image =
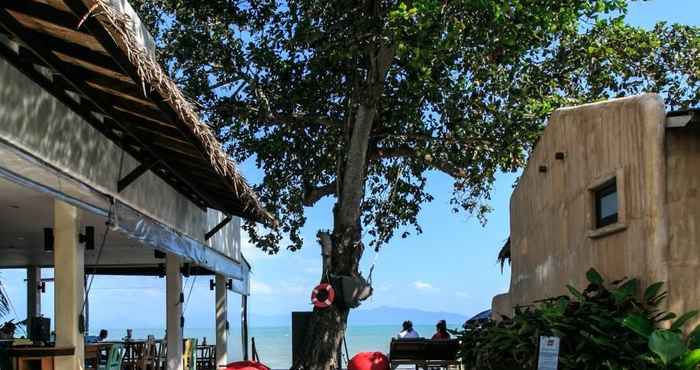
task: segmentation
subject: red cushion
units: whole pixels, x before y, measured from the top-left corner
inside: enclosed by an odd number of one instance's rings
[[[233,362],[226,365],[226,370],[270,370],[270,368],[265,365],[261,363],[250,361],[239,361],[237,362]]]
[[[383,353],[379,352],[362,352],[357,354],[352,358],[348,364],[348,370],[388,370],[390,366],[389,360]]]

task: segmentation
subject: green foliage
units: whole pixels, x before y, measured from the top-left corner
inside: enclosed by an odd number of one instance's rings
[[[568,287],[571,295],[548,299],[530,307],[517,308],[512,318],[504,317],[498,322],[473,322],[466,325],[465,330],[457,333],[462,342],[461,357],[467,368],[501,370],[532,369],[537,367],[538,341],[540,336],[556,336],[561,338],[560,349],[560,369],[695,369],[700,362],[700,354],[697,350],[700,327],[684,338],[681,328],[697,315],[697,311],[689,312],[670,323],[670,329],[656,328],[661,322],[669,320],[675,316],[659,310],[657,306],[665,296],[661,291],[662,283],[651,284],[643,293],[638,292],[639,282],[635,279],[627,279],[607,284],[598,272],[592,269],[586,275],[590,284],[585,290],[579,291],[572,286]]]
[[[277,251],[285,234],[289,249],[301,248],[300,229],[306,224],[305,209],[324,196],[336,196],[345,166],[359,159],[349,157],[349,144],[359,103],[376,112],[367,141],[366,178],[357,185],[364,194],[359,222],[377,247],[399,232],[402,237],[421,230],[417,219],[422,206],[434,198],[426,189],[428,171],[440,171],[454,178],[452,209],[482,216],[488,211],[488,198],[497,171],[513,171],[522,166],[550,113],[558,107],[650,91],[664,94],[670,109],[697,105],[700,100],[700,32],[696,27],[660,24],[651,31],[624,24],[627,0],[417,0],[413,1],[241,0],[132,0],[154,33],[162,62],[183,88],[204,109],[204,117],[225,143],[230,154],[238,161],[252,160],[266,172],[258,188],[262,200],[281,223],[278,229],[265,234],[248,225],[254,243],[271,252]],[[381,51],[390,57],[386,74],[375,81],[368,75]]]

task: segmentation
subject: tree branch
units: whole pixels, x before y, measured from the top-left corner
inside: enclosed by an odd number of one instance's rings
[[[459,166],[448,160],[443,160],[437,159],[429,155],[422,156],[418,154],[416,150],[406,145],[402,145],[402,146],[390,148],[376,148],[368,154],[368,159],[370,162],[382,159],[391,158],[409,158],[420,162],[427,166],[435,169],[447,174],[454,178],[461,178],[465,176],[465,171]]]
[[[428,142],[440,144],[466,144],[470,145],[477,144],[493,144],[492,140],[481,138],[467,138],[459,139],[448,137],[435,137],[428,134],[412,133],[397,134],[384,132],[382,133],[373,134],[370,138],[373,140],[378,141],[384,139],[413,140],[415,141]]]
[[[336,182],[334,181],[328,184],[318,187],[309,187],[305,189],[304,196],[302,202],[303,206],[310,207],[322,198],[329,195],[334,195],[336,192]]]

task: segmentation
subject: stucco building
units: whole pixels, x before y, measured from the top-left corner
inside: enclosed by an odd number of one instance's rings
[[[681,313],[700,308],[700,291],[696,287],[700,272],[700,116],[697,111],[667,113],[662,99],[653,93],[557,110],[552,115],[511,198],[510,207],[510,251],[512,272],[509,292],[495,297],[492,305],[494,317],[511,314],[514,306],[531,304],[535,300],[566,294],[566,284],[582,287],[586,285],[585,272],[592,267],[602,273],[609,281],[625,277],[639,278],[644,286],[657,281],[665,281],[669,292],[668,309]]]

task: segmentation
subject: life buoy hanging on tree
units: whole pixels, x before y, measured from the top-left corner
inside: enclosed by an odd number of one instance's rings
[[[326,283],[322,283],[315,287],[312,293],[311,298],[313,305],[318,308],[326,308],[331,306],[335,298],[335,290],[330,284]]]

